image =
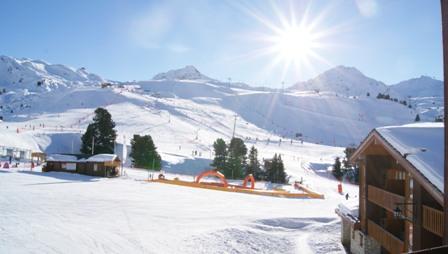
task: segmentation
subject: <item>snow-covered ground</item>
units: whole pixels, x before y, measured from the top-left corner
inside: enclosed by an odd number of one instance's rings
[[[292,199],[269,197],[237,193],[232,193],[147,182],[143,181],[147,176],[147,172],[126,168],[127,177],[107,179],[57,172],[44,173],[21,168],[12,170],[0,169],[0,253],[345,253],[339,239],[340,227],[339,220],[334,211],[338,203],[344,202],[345,198],[336,193],[336,181],[322,177],[319,184],[327,189],[325,200],[307,199]],[[357,187],[344,184],[344,188],[354,199],[357,194]]]

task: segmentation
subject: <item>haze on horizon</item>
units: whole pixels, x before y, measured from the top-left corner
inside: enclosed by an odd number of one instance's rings
[[[2,43],[0,54],[16,57],[27,57],[77,67],[86,67],[90,71],[112,80],[146,80],[158,73],[194,64],[205,75],[225,81],[229,78],[256,86],[280,87],[282,82],[288,85],[311,78],[332,67],[339,65],[354,66],[368,76],[390,84],[423,75],[442,79],[442,56],[440,10],[439,1],[407,0],[387,1],[383,0],[321,1],[203,1],[188,2],[175,0],[167,1],[124,1],[118,0],[89,2],[69,1],[60,2],[47,0],[37,2],[5,0],[0,3],[4,15],[0,26]]]

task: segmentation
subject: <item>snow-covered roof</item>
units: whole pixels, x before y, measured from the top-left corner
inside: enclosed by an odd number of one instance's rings
[[[53,161],[70,162],[77,162],[78,160],[78,158],[77,157],[73,155],[55,154],[51,154],[47,156],[46,161]]]
[[[338,204],[338,206],[335,211],[338,215],[351,221],[355,223],[360,220],[359,219],[359,206],[358,199],[350,199],[352,200],[342,203]]]
[[[99,154],[92,156],[85,160],[85,161],[92,162],[102,162],[113,161],[118,158],[117,155],[113,154]]]
[[[51,154],[47,156],[47,161],[51,161],[70,162],[105,162],[117,160],[118,156],[114,154],[99,154],[89,157],[85,155],[76,155],[56,154]]]
[[[376,128],[377,132],[397,151],[408,161],[442,193],[444,192],[444,128],[443,123],[418,123],[414,124],[411,124],[399,126],[392,126]]]

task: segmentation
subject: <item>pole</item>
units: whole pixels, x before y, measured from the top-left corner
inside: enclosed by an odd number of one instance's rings
[[[443,55],[444,86],[444,229],[443,240],[444,244],[448,244],[448,131],[447,127],[448,123],[447,113],[448,109],[448,0],[441,0],[442,31]]]
[[[235,134],[236,125],[237,115],[233,116],[235,117],[234,122],[233,132],[232,135],[232,140],[234,138]]]
[[[92,156],[94,153],[94,136],[92,136]]]

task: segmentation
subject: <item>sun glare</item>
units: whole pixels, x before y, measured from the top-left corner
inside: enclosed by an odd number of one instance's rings
[[[273,47],[281,57],[284,61],[293,62],[305,60],[310,56],[315,46],[315,42],[312,34],[309,30],[302,28],[295,27],[291,27],[281,31],[281,33],[274,37],[274,43]]]
[[[241,58],[257,57],[270,58],[270,60],[263,71],[264,75],[271,75],[280,70],[281,79],[285,80],[286,76],[292,77],[296,79],[305,73],[313,73],[317,65],[324,64],[329,66],[333,65],[322,54],[334,45],[334,41],[329,41],[329,36],[336,34],[339,28],[335,26],[329,27],[323,27],[322,23],[328,11],[324,10],[311,16],[310,10],[310,5],[302,4],[294,5],[298,2],[291,1],[280,9],[276,2],[272,2],[272,7],[275,17],[262,15],[255,9],[248,6],[240,6],[241,10],[261,24],[263,32],[254,34],[251,38],[255,40],[260,47],[256,47],[251,51],[242,55]]]

